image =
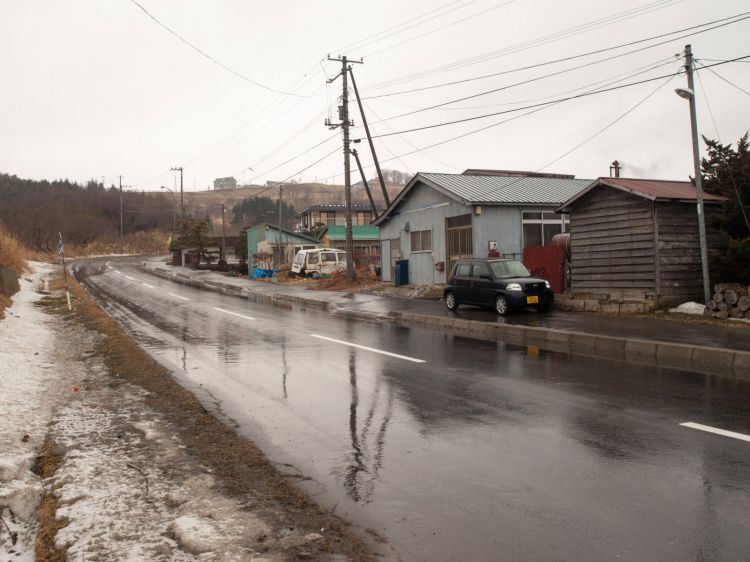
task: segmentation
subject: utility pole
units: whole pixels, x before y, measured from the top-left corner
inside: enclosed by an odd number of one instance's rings
[[[169,170],[174,171],[180,171],[180,208],[181,230],[181,238],[184,238],[184,209],[183,186],[183,167],[182,166],[178,167],[173,167]]]
[[[278,257],[278,261],[275,268],[279,269],[282,263],[282,227],[283,219],[282,215],[283,213],[282,209],[283,195],[283,185],[279,185],[278,212]]]
[[[355,94],[368,141],[373,159],[383,194],[386,207],[390,207],[390,199],[384,180],[371,135],[359,93],[357,88],[352,69],[350,67],[349,72],[351,76]],[[377,216],[377,210],[374,211],[376,218]]]
[[[620,178],[620,171],[622,167],[621,166],[618,160],[614,160],[610,166],[610,177]]]
[[[699,143],[693,72],[693,57],[691,47],[688,43],[685,47],[685,67],[687,78],[687,90],[680,88],[675,90],[678,95],[688,100],[690,113],[694,172],[694,182],[696,195],[702,274],[704,293],[704,302],[707,307],[711,297],[705,222],[701,170],[700,166]]]
[[[226,246],[225,223],[225,204],[221,204],[222,212],[222,255],[224,263],[226,264]]]
[[[333,82],[338,76],[342,76],[342,104],[339,108],[340,123],[334,124],[327,120],[325,124],[331,129],[339,127],[343,128],[343,140],[345,187],[345,223],[347,263],[346,275],[348,285],[354,282],[354,258],[352,228],[351,174],[350,165],[350,145],[349,128],[354,124],[349,120],[348,101],[348,75],[350,68],[349,63],[363,63],[363,61],[349,61],[345,55],[332,59],[329,55],[328,60],[342,63],[342,70],[338,75],[330,79],[328,83]]]
[[[124,244],[123,221],[123,202],[122,179],[122,175],[119,175],[119,181],[120,203],[120,254],[124,254]]]

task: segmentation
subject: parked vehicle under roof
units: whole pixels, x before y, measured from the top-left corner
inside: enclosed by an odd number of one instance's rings
[[[546,280],[532,277],[530,273],[520,261],[509,259],[462,259],[455,263],[448,279],[448,283],[444,291],[444,297],[447,309],[455,311],[461,303],[492,308],[500,315],[506,315],[510,310],[533,307],[542,312],[546,311],[554,304],[554,292]]]

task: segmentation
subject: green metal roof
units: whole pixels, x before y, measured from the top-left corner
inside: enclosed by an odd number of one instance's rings
[[[354,240],[380,240],[379,227],[368,225],[352,225],[352,235]],[[345,225],[331,225],[327,227],[327,236],[329,240],[345,240]]]

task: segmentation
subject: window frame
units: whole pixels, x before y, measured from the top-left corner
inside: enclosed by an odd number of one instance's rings
[[[426,229],[424,230],[416,230],[410,232],[410,253],[432,253],[432,229]],[[419,245],[418,243],[419,248],[415,249],[414,239],[415,235],[418,235]],[[425,248],[425,243],[424,245],[425,238],[429,243],[429,247]]]

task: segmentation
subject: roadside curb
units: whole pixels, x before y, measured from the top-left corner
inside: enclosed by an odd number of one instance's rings
[[[510,344],[541,348],[552,351],[565,352],[624,360],[636,363],[708,373],[736,379],[750,380],[750,352],[729,349],[632,338],[624,338],[558,329],[485,322],[402,311],[392,311],[388,313],[378,313],[348,309],[323,298],[319,299],[279,293],[265,293],[252,291],[249,287],[241,287],[212,280],[195,279],[181,273],[144,265],[142,270],[154,275],[196,288],[209,290],[239,297],[266,304],[294,304],[328,311],[337,316],[378,323],[393,323],[403,326],[416,326],[488,341],[502,341]]]

